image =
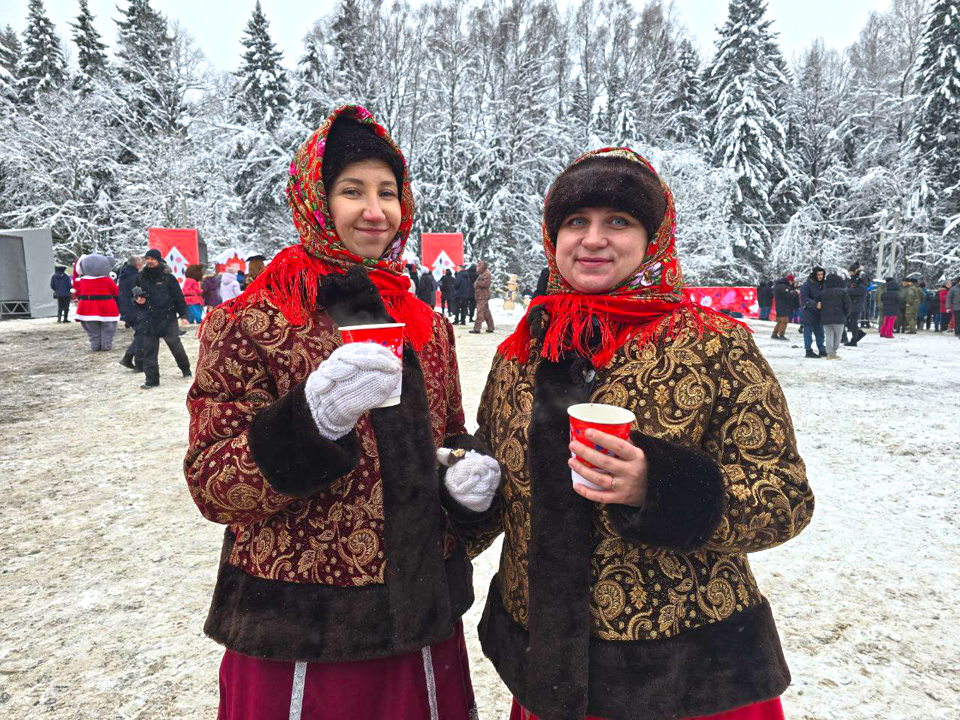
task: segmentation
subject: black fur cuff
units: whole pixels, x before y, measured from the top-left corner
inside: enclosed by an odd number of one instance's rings
[[[319,303],[331,318],[340,326],[363,324],[390,323],[395,322],[387,312],[378,291],[365,270],[359,266],[354,266],[343,275],[335,274],[326,275],[322,278],[319,291]]]
[[[262,473],[276,491],[294,497],[307,497],[354,469],[359,459],[359,444],[354,430],[336,441],[328,440],[319,434],[305,396],[304,383],[299,383],[286,395],[258,412],[249,429],[249,446]]]
[[[630,440],[645,452],[648,463],[648,491],[643,509],[616,504],[608,506],[611,521],[617,531],[628,541],[684,551],[693,551],[704,545],[719,525],[724,511],[725,495],[723,472],[719,465],[708,455],[702,451],[632,431]]]
[[[439,492],[441,503],[451,520],[460,525],[468,525],[481,522],[489,518],[495,511],[500,493],[498,489],[493,501],[487,510],[476,512],[462,505],[451,496],[445,484],[446,467],[438,463],[439,473]],[[493,452],[483,441],[470,434],[463,434],[449,437],[444,441],[443,447],[454,449],[473,450],[481,454],[493,457]]]

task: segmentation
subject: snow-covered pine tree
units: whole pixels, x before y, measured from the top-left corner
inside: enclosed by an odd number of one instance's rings
[[[837,50],[827,48],[822,38],[816,40],[801,53],[796,65],[789,106],[793,130],[792,164],[797,173],[804,202],[813,199],[824,209],[825,199],[844,194],[846,187],[844,182],[838,175],[845,175],[843,138],[849,127],[843,99],[849,89],[849,70],[841,54]],[[839,181],[841,185],[833,186]]]
[[[418,204],[420,208],[419,227],[428,232],[467,230],[467,243],[474,241],[472,229],[479,219],[474,211],[477,195],[470,186],[470,175],[479,169],[476,164],[477,152],[471,139],[473,90],[476,84],[476,50],[467,33],[469,18],[468,10],[456,4],[435,4],[424,8],[422,17],[425,28],[425,48],[433,60],[425,68],[423,114],[419,119],[417,137],[418,152],[411,170],[417,173]]]
[[[333,108],[334,104],[331,95],[332,74],[328,71],[333,65],[329,58],[329,49],[323,35],[323,25],[318,21],[303,39],[304,50],[297,63],[296,71],[293,76],[293,89],[294,105],[302,123],[307,127],[317,128]]]
[[[241,39],[244,50],[240,67],[237,74],[239,80],[242,106],[254,121],[261,122],[269,129],[274,129],[281,120],[283,113],[290,103],[289,85],[287,75],[281,64],[283,55],[276,47],[270,36],[269,23],[262,9],[261,3],[257,0],[255,7]]]
[[[366,52],[368,30],[359,0],[341,0],[335,11],[331,27],[330,43],[335,53],[335,80],[333,84],[339,100],[368,101],[369,94],[367,90],[370,77]]]
[[[635,121],[645,142],[656,144],[666,137],[671,117],[670,105],[672,101],[678,72],[677,57],[682,28],[676,14],[676,5],[666,0],[648,0],[640,11],[634,32],[635,36],[633,52],[635,69],[626,77],[639,118]]]
[[[15,30],[8,24],[0,33],[0,102],[16,103],[19,98],[17,83],[18,64],[22,54],[22,46]]]
[[[524,283],[533,283],[542,266],[541,236],[540,231],[543,198],[549,184],[564,164],[571,160],[571,148],[555,124],[552,109],[550,62],[558,18],[555,4],[547,2],[526,2],[515,0],[499,6],[496,15],[475,14],[474,38],[486,37],[493,50],[479,56],[481,75],[489,70],[493,82],[481,84],[480,88],[484,95],[479,109],[485,124],[477,138],[478,150],[482,153],[479,168],[472,181],[484,192],[476,201],[481,220],[472,231],[473,243],[466,248],[473,259],[487,259],[495,273],[518,273]]]
[[[582,128],[586,128],[590,121],[591,111],[588,106],[586,94],[583,81],[581,77],[577,77],[574,84],[568,116],[568,121],[572,121],[573,124]]]
[[[136,124],[143,132],[168,131],[174,129],[170,126],[169,107],[172,97],[177,91],[173,84],[171,62],[174,44],[166,18],[151,6],[149,0],[130,0],[128,6],[121,10],[121,17],[116,20],[118,28],[118,39],[116,51],[120,78],[123,82],[120,91],[123,101],[125,117],[120,120],[125,124]]]
[[[121,61],[119,65],[122,75],[131,82],[138,82],[146,75],[156,75],[167,67],[172,42],[166,18],[151,6],[149,0],[130,0],[128,6],[121,10],[121,18],[116,21],[118,28],[118,39],[117,56]]]
[[[933,255],[924,259],[939,271],[960,267],[960,228],[950,228],[952,218],[960,213],[960,0],[935,0],[930,10],[922,42],[915,80],[921,102],[912,139],[919,160],[922,181],[928,189],[928,215],[935,231],[928,250]]]
[[[42,0],[29,0],[28,6],[27,25],[23,35],[23,52],[17,68],[19,94],[22,102],[30,103],[35,102],[37,94],[60,87],[66,79],[65,64],[60,39],[53,23],[47,16]]]
[[[230,98],[232,118],[231,125],[240,129],[231,136],[226,152],[229,161],[231,190],[238,201],[229,214],[234,226],[234,241],[267,251],[273,251],[290,242],[289,215],[283,200],[283,187],[289,176],[289,160],[298,145],[313,128],[303,123],[304,115],[311,112],[292,104],[290,79],[281,64],[282,52],[278,51],[269,34],[269,24],[258,1],[241,38],[244,49],[239,69],[234,75],[234,88]],[[308,78],[298,80],[300,97],[310,92]],[[317,36],[312,31],[307,39]]]
[[[737,180],[732,190],[731,222],[738,227],[737,254],[754,276],[762,272],[763,263],[770,256],[771,236],[768,225],[776,219],[773,201],[780,185],[791,176],[785,152],[785,131],[777,116],[776,95],[786,81],[781,71],[775,36],[770,28],[772,21],[766,18],[767,0],[730,0],[727,20],[720,29],[716,53],[705,79],[708,96],[709,146],[713,164],[734,169]]]
[[[117,198],[116,158],[118,153],[116,132],[103,126],[103,108],[95,93],[75,93],[66,87],[38,95],[34,112],[21,114],[17,122],[0,124],[0,165],[12,180],[3,193],[15,206],[7,211],[5,221],[15,227],[51,226],[56,234],[55,251],[59,257],[76,256],[83,252],[114,251],[110,236],[116,225],[116,207],[113,201]]]
[[[599,48],[605,40],[607,30],[596,20],[600,11],[598,0],[581,0],[572,17],[572,40],[578,67],[575,72],[580,96],[574,99],[576,124],[572,129],[571,137],[577,147],[583,148],[590,143],[596,131],[595,107],[602,92],[602,81],[600,68],[602,59]]]
[[[684,143],[700,143],[703,122],[701,73],[699,55],[693,44],[688,38],[683,38],[680,43],[676,59],[677,69],[675,76],[675,85],[668,108],[670,114],[667,127],[667,135],[670,139]]]
[[[94,78],[103,73],[107,66],[106,46],[101,40],[101,36],[94,26],[94,17],[89,8],[89,0],[79,0],[79,13],[75,22],[69,24],[73,31],[73,38],[78,50],[78,71],[74,79],[75,86],[81,89],[87,89]]]

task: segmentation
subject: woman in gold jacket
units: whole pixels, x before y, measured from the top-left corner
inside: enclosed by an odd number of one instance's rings
[[[512,718],[652,720],[722,715],[725,720],[768,720],[783,717],[779,697],[790,681],[770,607],[750,572],[747,554],[776,546],[797,535],[811,520],[814,503],[782,390],[745,325],[693,304],[685,294],[675,246],[676,217],[672,194],[647,161],[627,148],[608,148],[583,155],[556,179],[546,199],[542,237],[550,271],[548,295],[536,299],[515,333],[499,348],[480,403],[478,436],[489,445],[506,473],[492,520],[459,526],[473,556],[504,532],[500,568],[492,582],[479,630],[482,646],[515,698]],[[613,404],[633,411],[635,419],[629,442],[604,434],[587,435],[591,442],[616,454],[615,458],[569,440],[567,407],[582,402]],[[603,489],[571,485],[571,468]],[[571,457],[572,452],[604,471],[592,470]]]

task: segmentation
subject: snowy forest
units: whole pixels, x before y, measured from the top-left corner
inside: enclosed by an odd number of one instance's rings
[[[271,38],[269,18],[258,1],[240,39],[243,50],[229,72],[210,65],[188,29],[144,0],[118,2],[115,38],[99,36],[86,0],[67,28],[53,25],[41,0],[30,0],[23,27],[0,30],[0,224],[7,227],[52,226],[61,261],[92,251],[126,254],[145,250],[148,227],[197,227],[212,252],[232,245],[269,254],[297,240],[283,194],[292,152],[336,105],[362,103],[388,128],[407,155],[418,208],[411,249],[422,231],[463,231],[468,260],[486,259],[497,272],[517,272],[528,283],[543,266],[539,220],[545,193],[554,176],[583,150],[625,144],[648,156],[674,190],[679,208],[678,246],[688,283],[746,283],[788,272],[806,275],[813,262],[833,269],[857,260],[874,270],[881,228],[898,229],[902,255],[898,275],[919,274],[930,282],[960,274],[960,0],[892,0],[885,11],[871,13],[853,46],[833,49],[817,38],[792,58],[785,57],[764,0],[732,0],[709,53],[700,51],[683,23],[682,4],[668,0],[574,0],[561,9],[555,0],[435,0],[414,5],[406,0],[341,0],[331,13],[305,26],[300,56],[286,59]]]

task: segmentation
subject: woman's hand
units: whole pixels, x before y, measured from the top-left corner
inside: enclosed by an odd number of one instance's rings
[[[596,490],[581,484],[574,484],[575,491],[585,498],[598,503],[619,504],[641,508],[646,500],[648,465],[644,452],[628,441],[589,428],[585,434],[586,439],[614,453],[616,458],[575,441],[570,442],[569,448],[578,457],[569,459],[568,466],[586,479],[604,490]],[[596,470],[587,467],[576,458],[581,458],[595,466]]]

